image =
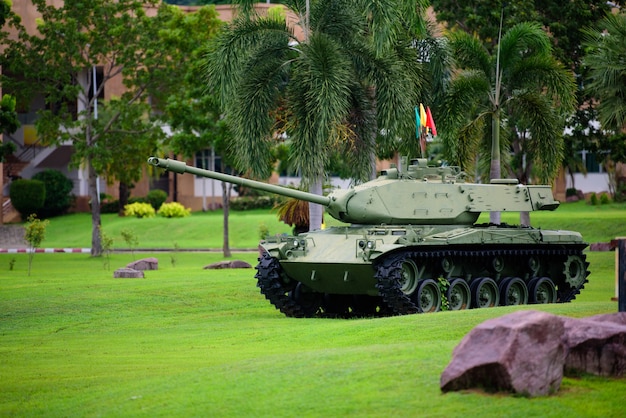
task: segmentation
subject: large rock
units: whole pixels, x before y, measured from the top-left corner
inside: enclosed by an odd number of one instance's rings
[[[136,270],[131,268],[121,268],[116,270],[115,269],[113,277],[116,278],[144,278],[144,274],[143,271]]]
[[[626,311],[614,314],[600,315],[581,319],[563,318],[565,329],[565,339],[568,349],[568,353],[565,363],[565,375],[577,375],[584,372],[600,376],[607,376],[620,377],[626,375]]]
[[[483,322],[470,331],[453,351],[453,358],[441,376],[440,385],[443,392],[473,388],[482,388],[489,391],[508,391],[530,396],[546,395],[558,391],[562,380],[566,349],[563,337],[564,327],[562,319],[554,315],[537,311],[521,311]]]
[[[127,268],[143,271],[148,270],[158,270],[158,259],[153,257],[137,260],[128,264],[127,263]]]
[[[240,260],[232,260],[230,261],[222,261],[213,263],[208,265],[203,268],[206,269],[215,269],[236,268],[251,268],[252,266],[248,263],[244,261]]]

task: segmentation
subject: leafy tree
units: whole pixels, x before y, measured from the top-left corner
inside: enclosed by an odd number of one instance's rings
[[[609,14],[595,27],[588,28],[583,31],[585,38],[584,46],[588,49],[583,63],[590,69],[588,80],[585,86],[599,100],[598,109],[599,117],[603,128],[611,130],[616,133],[623,131],[626,127],[626,63],[623,59],[626,55],[626,13],[622,12],[618,14]]]
[[[477,35],[491,50],[497,45],[501,11],[504,10],[504,28],[510,28],[519,23],[532,21],[539,22],[550,35],[555,57],[567,67],[573,69],[577,68],[582,57],[582,35],[580,28],[588,25],[601,19],[609,11],[611,6],[605,0],[572,1],[548,0],[535,1],[521,0],[483,0],[473,1],[441,0],[432,0],[431,2],[436,13],[437,20],[446,24],[450,28],[457,27],[468,33]],[[622,1],[612,2],[619,5]]]
[[[42,139],[52,143],[71,141],[75,146],[74,162],[87,168],[90,202],[98,202],[97,177],[110,169],[120,181],[132,182],[133,176],[127,179],[120,174],[130,172],[128,166],[123,166],[111,158],[110,145],[116,140],[115,146],[129,146],[125,151],[126,157],[133,154],[145,156],[145,141],[136,141],[137,149],[128,139],[145,134],[145,127],[136,125],[130,130],[131,121],[146,121],[145,104],[149,103],[154,107],[162,105],[171,91],[176,89],[185,69],[183,64],[187,59],[187,50],[179,49],[180,42],[187,34],[168,25],[180,10],[156,0],[94,0],[87,2],[76,0],[66,0],[61,7],[56,7],[45,0],[31,0],[42,17],[38,24],[38,33],[30,36],[16,20],[11,23],[19,30],[18,40],[3,39],[6,49],[2,63],[8,74],[23,74],[23,77],[13,77],[11,88],[24,94],[38,88],[44,94],[48,106],[37,122],[38,133]],[[126,91],[107,107],[111,114],[101,120],[95,117],[96,103],[106,84],[113,79],[122,79]],[[99,233],[100,214],[98,205],[92,203],[92,256],[100,255],[102,250]],[[98,65],[102,70],[102,79],[95,87],[90,72]],[[155,16],[147,16],[146,9],[155,12]],[[73,103],[78,103],[78,109],[72,110]],[[126,133],[115,139],[122,132]]]
[[[99,113],[98,119],[94,121],[94,130],[103,132],[98,142],[92,146],[92,152],[96,150],[97,160],[93,162],[99,172],[103,173],[109,183],[119,180],[119,215],[124,216],[123,208],[128,202],[130,191],[134,184],[142,178],[145,172],[144,168],[147,156],[154,155],[158,146],[163,140],[165,136],[160,124],[155,120],[148,118],[150,107],[147,103],[131,103],[117,98],[105,103]],[[116,117],[115,123],[107,130],[106,126]],[[78,142],[78,149],[87,144]]]
[[[610,177],[614,194],[618,200],[624,199],[625,186],[624,179],[617,179],[615,175],[615,162],[626,163],[626,64],[623,58],[626,54],[626,13],[622,12],[615,14],[609,14],[595,26],[586,28],[582,31],[585,37],[584,46],[587,51],[583,61],[588,71],[588,78],[585,87],[593,97],[597,99],[597,110],[602,129],[609,134],[605,137],[600,137],[596,149],[605,150],[610,150],[610,154],[606,154],[604,165]]]
[[[443,142],[447,152],[446,156],[449,161],[467,170],[478,155],[489,162],[489,178],[494,179],[500,178],[503,163],[501,156],[511,143],[526,155],[526,165],[518,175],[528,177],[531,167],[535,168],[534,174],[543,182],[551,181],[555,176],[562,160],[564,115],[568,115],[574,108],[575,86],[572,74],[566,70],[552,57],[549,39],[538,24],[524,23],[515,26],[504,34],[495,54],[490,54],[479,39],[464,32],[454,32],[449,40],[458,66],[457,74],[452,78],[440,121]],[[499,223],[499,213],[492,213],[491,222]],[[527,218],[522,220],[523,225],[529,223]],[[487,155],[491,155],[488,161],[483,158]]]
[[[226,124],[222,116],[222,111],[215,96],[211,94],[206,94],[204,84],[198,81],[202,79],[202,55],[207,53],[204,46],[206,40],[214,35],[221,26],[214,8],[210,7],[202,7],[197,12],[178,17],[172,24],[172,30],[180,30],[188,35],[180,40],[188,45],[183,48],[189,51],[189,59],[186,64],[184,76],[181,78],[179,88],[167,98],[163,119],[172,127],[173,133],[166,143],[168,149],[175,154],[181,154],[187,159],[192,158],[200,151],[210,148],[222,157],[222,172],[229,163],[227,145],[230,139],[230,135]],[[228,220],[230,197],[232,185],[223,184],[222,206],[223,210],[223,253],[225,257],[230,257]]]
[[[413,107],[418,101],[421,82],[415,38],[424,28],[421,12],[426,8],[423,2],[390,1],[384,5],[367,1],[327,0],[312,0],[309,9],[303,1],[285,1],[286,5],[299,16],[304,32],[304,41],[297,39],[280,13],[270,13],[264,17],[254,15],[250,1],[241,1],[242,13],[217,39],[207,57],[207,82],[218,92],[232,131],[237,168],[249,170],[253,176],[264,178],[269,176],[268,164],[272,157],[271,148],[285,134],[290,140],[294,162],[311,192],[320,194],[331,149],[339,150],[351,164],[353,177],[364,179],[372,177],[377,132],[385,131],[387,138],[410,138],[414,130]],[[320,205],[310,205],[312,229],[320,228],[322,213]]]
[[[16,98],[5,93],[0,101],[0,135],[4,132],[11,133],[15,132],[20,126],[16,110]],[[17,147],[11,142],[6,142],[2,139],[0,142],[0,190],[3,190],[3,173],[2,164],[6,159],[6,157],[14,153]],[[4,1],[0,0],[0,19],[3,25],[10,11],[10,5]],[[0,208],[0,225],[3,225],[3,210]],[[0,203],[4,202],[0,196]]]

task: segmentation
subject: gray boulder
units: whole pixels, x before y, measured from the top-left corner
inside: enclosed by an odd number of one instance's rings
[[[144,274],[143,271],[136,270],[131,268],[121,268],[116,270],[115,269],[113,277],[116,278],[144,278]]]
[[[158,270],[158,259],[152,257],[141,259],[130,263],[125,267],[129,268],[143,271],[148,270]]]
[[[558,391],[563,377],[563,366],[567,351],[563,336],[564,330],[563,321],[557,316],[537,311],[519,311],[483,322],[470,331],[454,350],[452,360],[441,375],[440,386],[443,392],[473,388],[482,388],[488,391],[507,391],[530,396],[546,395]]]
[[[244,261],[240,260],[233,260],[229,261],[222,261],[210,264],[204,267],[204,269],[215,269],[236,268],[251,268],[252,266],[248,263]]]

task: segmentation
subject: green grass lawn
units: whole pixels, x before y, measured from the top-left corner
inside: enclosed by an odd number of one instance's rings
[[[503,394],[492,395],[476,391],[441,394],[438,381],[460,339],[479,322],[520,309],[539,309],[556,314],[578,317],[617,311],[617,303],[610,300],[614,293],[614,252],[588,252],[592,273],[584,290],[573,303],[512,308],[498,308],[385,318],[341,320],[285,318],[258,292],[253,269],[227,270],[204,270],[202,266],[221,259],[221,254],[189,252],[143,253],[133,257],[157,256],[160,270],[146,272],[146,279],[112,279],[112,271],[134,260],[131,253],[112,253],[109,270],[104,269],[106,258],[93,258],[84,254],[36,254],[29,277],[27,254],[0,254],[0,416],[105,416],[327,417],[342,416],[377,417],[504,417],[623,417],[626,379],[610,379],[587,376],[564,379],[558,394],[531,399]],[[171,248],[168,240],[176,240],[181,248],[221,247],[221,230],[210,232],[219,236],[214,245],[204,244],[208,232],[196,232],[208,226],[218,229],[222,217],[198,214],[175,223],[162,219],[144,230],[141,219],[105,218],[102,225],[112,231],[133,225],[142,234],[139,246],[151,235],[162,247]],[[624,232],[624,207],[564,206],[551,217],[536,220],[554,229],[568,223],[603,242]],[[258,240],[258,222],[266,223],[272,233],[282,225],[272,223],[274,215],[256,211],[231,219],[231,229],[243,227],[242,239],[230,241],[233,247],[255,247]],[[89,228],[89,217],[83,226],[72,226],[71,219],[84,222],[80,214],[51,220],[49,234],[56,246],[88,246],[89,232],[74,244],[66,241]],[[234,257],[256,264],[256,253],[236,253]],[[593,232],[602,227],[611,235]],[[180,238],[196,233],[194,240]]]

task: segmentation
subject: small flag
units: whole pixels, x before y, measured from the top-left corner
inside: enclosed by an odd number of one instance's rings
[[[425,111],[424,107],[422,103],[421,102],[419,106],[420,110],[420,120],[422,128],[427,126],[427,115]]]
[[[437,132],[434,120],[432,116],[431,111],[429,107],[427,107],[427,112],[426,110],[427,116],[427,127],[430,128],[433,136],[437,136]]]
[[[416,138],[420,138],[420,126],[421,128],[420,113],[419,108],[416,106],[415,105],[415,110],[416,128]]]

